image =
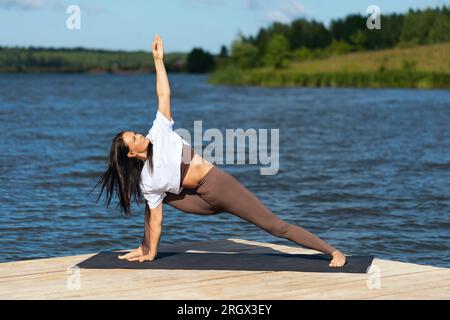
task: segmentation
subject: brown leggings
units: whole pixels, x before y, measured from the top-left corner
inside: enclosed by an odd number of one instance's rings
[[[178,195],[173,193],[167,192],[163,202],[183,212],[202,215],[211,215],[226,212],[231,213],[253,224],[277,237],[288,239],[299,245],[329,254],[337,250],[336,249],[305,229],[282,220],[278,217],[268,208],[250,191],[231,175],[217,167],[213,166],[201,180],[198,187],[194,189],[185,189]]]

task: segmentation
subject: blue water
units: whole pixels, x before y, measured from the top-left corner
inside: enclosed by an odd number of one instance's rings
[[[347,254],[372,254],[381,258],[450,268],[450,92],[443,90],[339,89],[230,87],[208,85],[204,75],[174,75],[170,75],[174,127],[193,130],[194,120],[202,120],[203,129],[217,128],[224,132],[225,128],[279,128],[279,174],[269,176],[260,174],[261,165],[223,164],[217,165],[233,175],[283,219],[299,225],[316,234]],[[1,137],[0,180],[0,261],[7,261],[78,254],[137,247],[143,234],[143,206],[133,205],[134,215],[126,219],[114,206],[108,209],[101,203],[95,203],[97,193],[87,195],[105,168],[111,139],[120,130],[133,130],[146,134],[152,123],[157,107],[154,75],[5,75],[0,75],[0,130]],[[238,238],[290,245],[296,245],[287,240],[278,238],[230,214],[203,216],[183,213],[165,204],[165,216],[162,243],[173,243]]]

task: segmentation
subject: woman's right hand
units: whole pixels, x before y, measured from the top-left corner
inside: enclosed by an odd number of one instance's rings
[[[162,61],[163,59],[164,52],[163,43],[162,39],[160,38],[158,34],[157,33],[152,44],[152,51],[154,60],[158,60]]]
[[[141,244],[138,248],[128,253],[123,255],[119,255],[118,258],[121,260],[126,260],[134,258],[139,257],[148,253],[149,251],[149,249]]]

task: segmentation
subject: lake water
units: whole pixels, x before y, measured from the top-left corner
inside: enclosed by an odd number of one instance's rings
[[[450,92],[445,90],[426,90],[228,87],[208,85],[204,75],[182,75],[170,74],[174,128],[193,129],[195,120],[202,120],[202,129],[215,128],[223,131],[227,128],[279,129],[279,172],[275,175],[260,175],[261,164],[217,164],[220,168],[232,174],[283,219],[299,225],[316,234],[347,254],[372,254],[381,258],[450,268]],[[126,219],[115,207],[105,208],[102,202],[95,203],[97,192],[88,194],[105,168],[111,140],[119,130],[134,130],[146,135],[156,114],[155,75],[24,75],[2,74],[0,78],[0,114],[2,155],[0,161],[0,261],[7,261],[78,254],[137,247],[142,237],[144,206],[133,205],[134,215]],[[161,243],[171,243],[239,238],[290,245],[295,243],[274,236],[228,213],[211,216],[187,215],[165,204],[165,219]]]

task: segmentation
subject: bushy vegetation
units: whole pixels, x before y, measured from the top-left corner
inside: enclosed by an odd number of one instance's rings
[[[342,19],[332,20],[328,28],[321,23],[314,20],[298,19],[289,24],[274,23],[269,27],[260,29],[256,37],[251,36],[247,38],[242,35],[233,42],[230,61],[243,68],[252,68],[268,66],[281,67],[289,64],[281,62],[287,59],[296,62],[324,58],[334,55],[355,52],[400,47],[409,47],[450,41],[450,9],[444,6],[442,8],[428,9],[420,11],[411,10],[404,14],[387,14],[381,16],[381,29],[368,29],[366,25],[367,17],[357,14],[352,14]]]
[[[332,56],[316,60],[309,60],[293,63],[287,68],[266,67],[250,69],[242,69],[232,65],[223,68],[211,74],[209,79],[211,83],[219,84],[240,85],[283,86],[318,86],[347,87],[394,87],[427,88],[450,88],[450,57],[448,53],[450,49],[450,43],[421,46],[411,48],[402,48],[360,52]]]
[[[322,86],[417,87],[449,87],[450,61],[448,54],[450,47],[450,8],[444,7],[419,11],[410,10],[404,14],[381,15],[381,29],[367,29],[367,17],[357,14],[353,14],[341,19],[333,20],[328,28],[321,23],[313,20],[299,19],[289,24],[274,23],[269,28],[260,30],[256,37],[251,36],[247,38],[242,35],[232,43],[230,59],[209,76],[212,83],[229,84],[274,85],[280,86],[289,85]]]

